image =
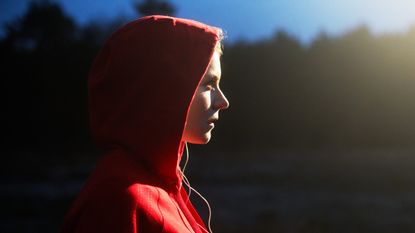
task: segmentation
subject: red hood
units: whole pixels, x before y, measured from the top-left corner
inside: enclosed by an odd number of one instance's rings
[[[121,149],[140,163],[143,163],[167,183],[177,185],[182,181],[177,169],[183,150],[182,134],[186,123],[188,109],[198,84],[206,71],[218,41],[218,29],[195,21],[164,16],[148,16],[129,23],[118,30],[107,41],[95,60],[88,79],[90,121],[93,138],[97,145],[108,151]]]

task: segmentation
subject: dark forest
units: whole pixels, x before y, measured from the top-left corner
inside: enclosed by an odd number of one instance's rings
[[[199,146],[191,147],[191,155],[196,157],[189,175],[210,198],[218,213],[214,218],[216,232],[415,232],[415,225],[411,220],[415,215],[414,183],[415,177],[412,173],[415,163],[415,27],[402,34],[373,35],[367,26],[363,25],[337,37],[331,37],[323,32],[308,46],[283,31],[276,31],[274,37],[253,42],[239,41],[231,43],[225,42],[222,64],[222,87],[232,106],[221,115],[221,120],[212,142],[203,149]],[[93,144],[89,134],[87,100],[87,75],[94,58],[106,38],[124,22],[118,19],[79,25],[56,3],[33,1],[24,15],[4,25],[6,33],[0,41],[2,96],[3,148],[2,189],[0,193],[2,197],[1,232],[56,232],[70,203],[86,178],[101,151]],[[138,16],[156,12],[174,14],[173,6],[153,7],[144,5],[136,6]],[[225,198],[243,201],[254,199],[251,210],[245,213]],[[210,169],[200,170],[206,158],[223,165]],[[274,202],[275,208],[259,208],[265,203]],[[253,195],[242,195],[244,189]],[[275,195],[268,188],[278,190]],[[235,188],[219,189],[224,186]]]

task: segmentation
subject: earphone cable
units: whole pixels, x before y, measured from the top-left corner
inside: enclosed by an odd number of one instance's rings
[[[211,228],[211,222],[212,212],[211,207],[209,203],[206,198],[190,185],[190,183],[188,179],[185,175],[184,172],[186,167],[189,160],[189,152],[187,144],[187,142],[185,142],[186,154],[186,159],[183,169],[179,169],[183,179],[183,183],[185,183],[188,188],[188,197],[187,201],[191,200],[190,199],[190,196],[193,190],[206,204],[207,205],[209,214],[208,219],[208,229],[210,230],[206,230],[202,225],[198,224],[202,229],[208,233],[213,233],[212,229]]]

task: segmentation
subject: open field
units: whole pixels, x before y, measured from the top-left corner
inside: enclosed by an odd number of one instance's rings
[[[407,150],[365,150],[343,151],[334,150],[316,151],[262,151],[224,152],[205,154],[191,148],[191,158],[186,173],[193,186],[207,197],[213,209],[213,231],[218,232],[318,232],[322,233],[327,232],[345,233],[349,232],[382,233],[415,232],[415,151]],[[94,158],[81,161],[64,162],[57,160],[42,167],[40,161],[19,166],[22,172],[16,172],[16,168],[9,167],[10,175],[8,180],[3,177],[0,189],[2,212],[0,220],[0,232],[56,232],[69,205],[74,196],[78,192],[94,164]],[[205,217],[207,209],[193,193],[190,197]]]

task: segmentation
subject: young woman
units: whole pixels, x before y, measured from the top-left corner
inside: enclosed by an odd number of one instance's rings
[[[88,81],[91,131],[96,144],[105,150],[105,155],[99,162],[65,218],[62,233],[119,232],[127,233],[146,232],[209,232],[188,198],[188,194],[182,185],[187,182],[179,166],[186,142],[200,144],[209,142],[214,124],[218,119],[220,110],[228,108],[229,103],[219,87],[221,75],[220,61],[222,33],[220,29],[191,20],[164,16],[147,16],[125,25],[109,38],[95,60]]]

